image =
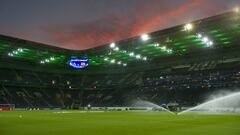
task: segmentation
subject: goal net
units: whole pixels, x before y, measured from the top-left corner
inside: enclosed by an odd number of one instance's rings
[[[15,109],[15,104],[0,104],[0,111],[4,111],[13,110]]]

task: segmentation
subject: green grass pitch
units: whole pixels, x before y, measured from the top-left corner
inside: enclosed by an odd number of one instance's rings
[[[97,112],[75,111],[7,111],[3,112],[0,112],[0,135],[240,135],[240,115],[199,115],[195,114],[183,115],[174,115],[166,113],[156,112]]]

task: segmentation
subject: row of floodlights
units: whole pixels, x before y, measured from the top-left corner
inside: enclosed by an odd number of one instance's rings
[[[17,55],[23,52],[23,49],[21,48],[16,49],[18,50],[13,50],[13,51],[8,53],[8,56],[12,56]]]
[[[139,54],[135,54],[134,52],[130,52],[129,55],[129,56],[134,57],[137,59],[141,59],[145,61],[147,60],[147,57],[143,56],[142,56]]]
[[[53,57],[49,57],[51,58],[47,58],[45,59],[40,61],[41,64],[43,64],[51,62],[55,60],[55,58]]]
[[[165,46],[160,46],[159,43],[155,43],[154,46],[157,47],[162,50],[168,53],[172,53],[173,51],[173,50],[168,48]]]
[[[208,37],[201,35],[203,34],[198,33],[197,36],[199,39],[209,47],[213,45],[213,41],[211,41]],[[158,47],[164,51],[169,52],[167,53],[172,53],[173,50],[171,49],[169,49],[165,46],[161,46],[160,48],[158,42],[157,44],[156,42],[155,47]],[[189,23],[188,23],[185,25],[184,26],[183,30],[186,31],[190,31],[194,28],[193,24]],[[147,57],[141,57],[141,55],[139,54],[135,54],[134,52],[130,52],[129,55],[130,56],[138,58],[136,59],[140,59],[142,58],[143,60],[147,60]],[[111,47],[114,51],[118,51],[120,50],[119,47],[117,47],[115,43],[111,43],[110,45],[110,49]],[[147,34],[143,34],[142,36],[141,34],[141,39],[144,41],[146,41],[150,39],[150,36]],[[239,9],[237,8],[233,11],[238,12],[239,12]]]
[[[108,61],[113,64],[117,63],[119,65],[127,66],[127,63],[123,63],[122,61],[118,61],[114,59],[111,59],[106,57],[105,59],[104,57],[104,61]],[[115,43],[111,43],[110,45],[110,49],[111,48],[115,51],[119,51],[119,47],[118,46],[117,48]]]
[[[141,54],[136,54],[133,52],[129,52],[128,55],[132,57],[135,57],[137,59],[141,59],[145,61],[147,60],[147,57],[143,56],[139,55]],[[115,43],[111,43],[110,46],[110,48],[114,50],[115,51],[119,51],[120,50],[119,47],[117,47]],[[125,50],[122,51],[125,53],[127,53],[127,51]],[[146,37],[145,36],[145,38],[146,38]]]
[[[104,61],[108,61],[113,64],[119,64],[117,65],[127,66],[127,63],[123,63],[122,61],[118,61],[114,59],[106,58],[104,58]]]
[[[197,36],[197,38],[201,40],[201,41],[207,45],[207,47],[209,47],[213,46],[214,42],[213,44],[213,41],[208,38],[209,37],[202,35],[204,34],[198,33]]]

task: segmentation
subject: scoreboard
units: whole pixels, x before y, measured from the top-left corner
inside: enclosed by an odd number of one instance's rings
[[[82,69],[88,67],[88,58],[70,58],[70,60],[69,65],[74,68],[78,69]]]

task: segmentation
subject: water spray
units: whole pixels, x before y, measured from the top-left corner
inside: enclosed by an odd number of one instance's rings
[[[219,97],[206,102],[194,107],[188,109],[177,114],[179,115],[184,114],[190,112],[200,112],[217,113],[240,113],[240,92],[236,92],[234,93],[228,94],[224,96]]]
[[[165,111],[171,114],[174,114],[175,116],[176,113],[169,110],[163,107],[151,102],[142,100],[135,100],[134,102],[133,100],[132,106],[135,107],[144,107],[155,108],[156,110],[160,110]]]

